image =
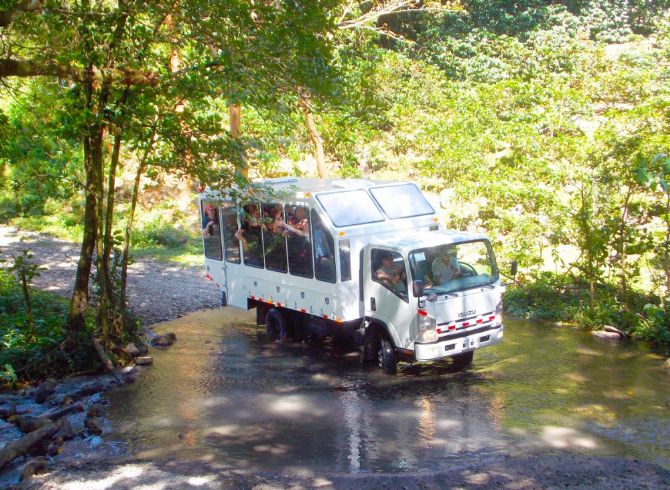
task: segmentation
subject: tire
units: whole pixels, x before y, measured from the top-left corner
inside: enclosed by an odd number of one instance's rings
[[[461,369],[465,368],[471,365],[474,357],[474,351],[470,351],[460,354],[456,355],[452,357],[453,361],[453,365],[458,368]]]
[[[385,373],[392,375],[397,373],[397,368],[398,360],[392,345],[388,338],[382,338],[379,343],[379,348],[377,357],[379,367],[382,368]]]
[[[287,328],[285,320],[280,310],[271,307],[267,312],[265,318],[265,322],[267,337],[271,340],[277,340],[284,341],[287,337]]]

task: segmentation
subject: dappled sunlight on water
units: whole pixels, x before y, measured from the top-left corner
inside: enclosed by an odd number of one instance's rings
[[[401,471],[432,468],[474,452],[498,452],[521,454],[542,449],[558,449],[590,454],[628,455],[670,467],[670,378],[660,369],[661,359],[639,346],[614,346],[569,328],[507,321],[504,343],[476,352],[473,367],[461,373],[448,361],[431,364],[402,365],[398,376],[387,376],[374,366],[362,366],[356,353],[338,346],[267,342],[254,325],[254,313],[229,308],[199,312],[158,326],[159,332],[175,331],[178,341],[166,351],[153,350],[155,364],[136,383],[111,394],[113,408],[111,415],[117,431],[137,455],[156,458],[189,457],[221,462],[233,469],[294,469],[298,471]]]

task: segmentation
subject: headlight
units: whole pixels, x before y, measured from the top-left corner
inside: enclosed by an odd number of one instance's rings
[[[425,343],[433,342],[437,341],[436,322],[434,318],[428,317],[426,311],[420,310],[418,316],[418,342]]]

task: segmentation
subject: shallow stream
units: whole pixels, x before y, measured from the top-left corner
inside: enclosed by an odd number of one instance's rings
[[[158,333],[174,332],[179,340],[167,350],[153,349],[154,365],[134,383],[109,394],[113,406],[109,413],[116,433],[138,457],[162,458],[189,457],[220,462],[239,469],[391,472],[437,468],[449,462],[485,453],[526,454],[541,450],[560,449],[584,454],[625,456],[646,460],[670,469],[670,377],[663,367],[663,360],[643,346],[612,344],[571,328],[508,320],[505,324],[505,340],[499,345],[477,351],[471,369],[457,373],[448,361],[430,365],[402,365],[398,377],[387,376],[374,366],[361,367],[357,353],[329,345],[315,347],[298,343],[272,343],[257,335],[253,313],[227,308],[195,313],[157,326]]]

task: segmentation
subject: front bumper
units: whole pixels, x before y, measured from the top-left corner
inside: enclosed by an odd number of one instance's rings
[[[500,343],[503,337],[504,325],[498,325],[485,330],[477,329],[470,332],[466,331],[444,336],[435,342],[429,343],[414,343],[415,357],[417,361],[431,361],[453,356],[457,354],[474,350],[483,347]]]

